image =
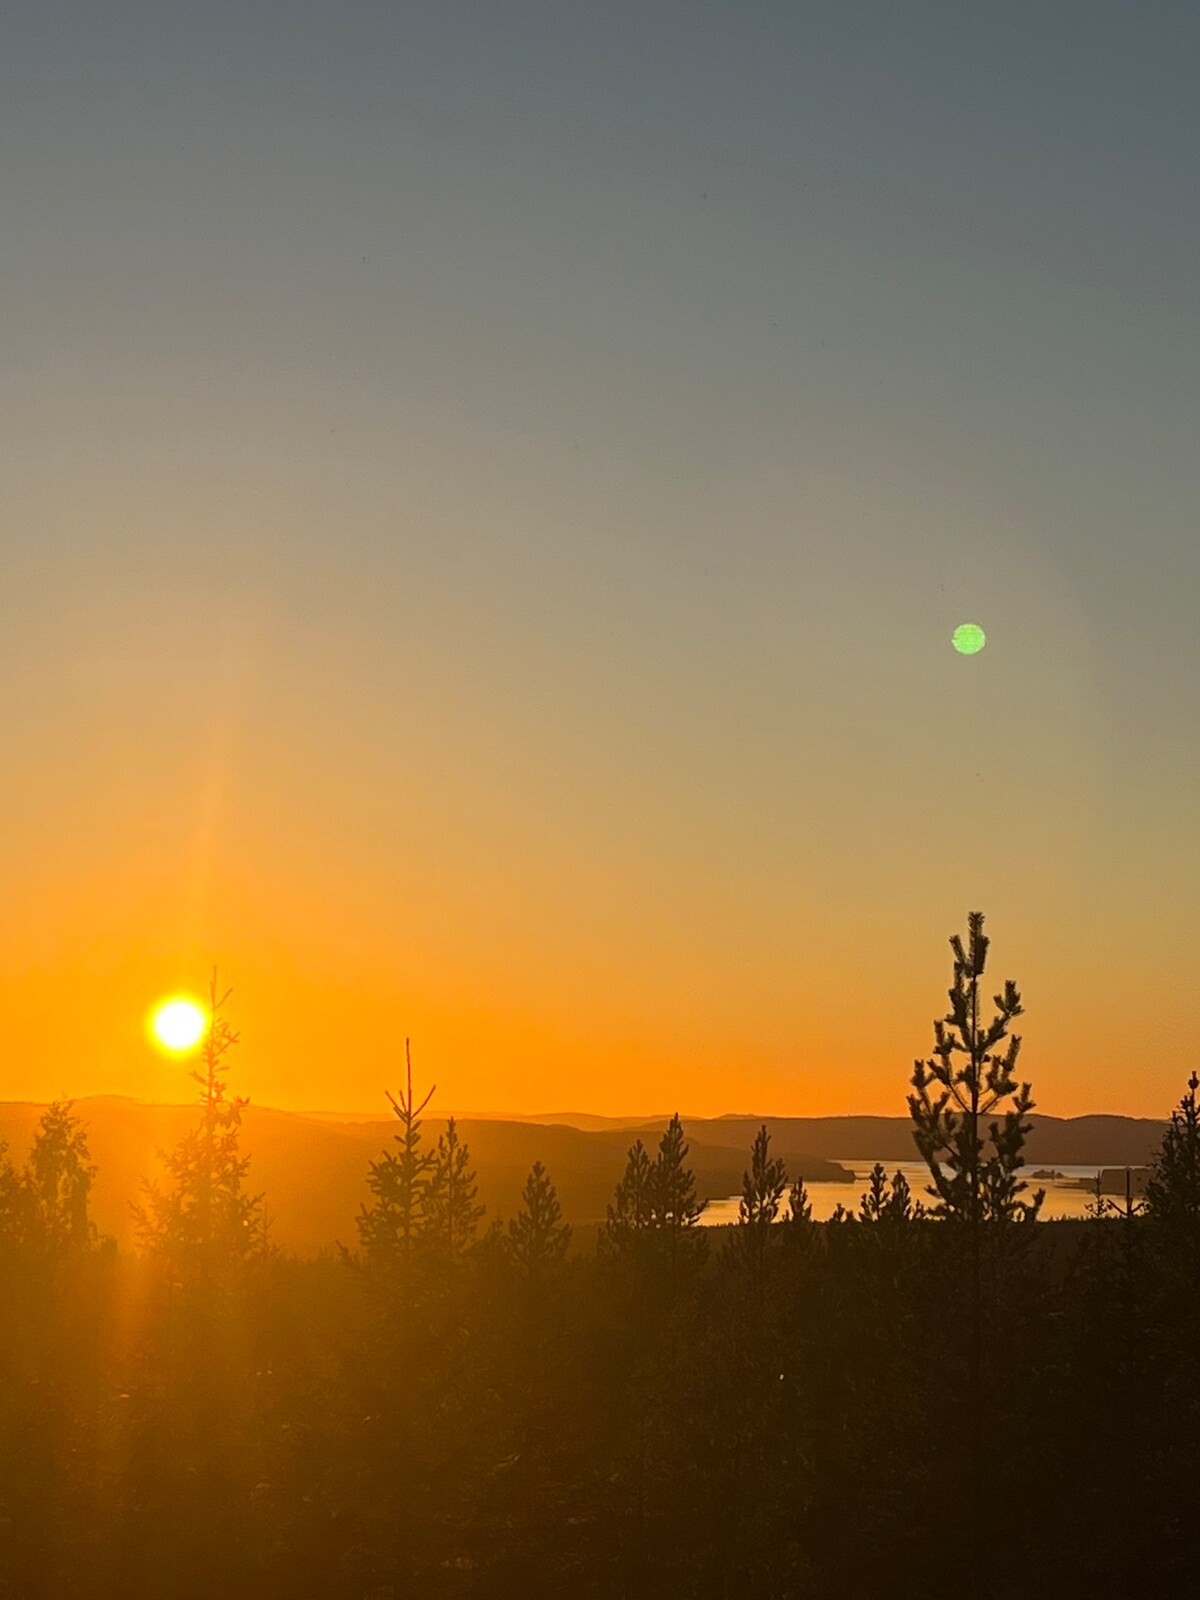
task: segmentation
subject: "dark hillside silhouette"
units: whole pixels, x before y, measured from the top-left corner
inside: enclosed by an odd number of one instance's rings
[[[365,1168],[391,1136],[391,1117],[365,1122],[331,1121],[249,1105],[242,1115],[242,1147],[252,1160],[255,1186],[271,1196],[274,1241],[284,1249],[310,1253],[338,1240],[353,1242],[358,1206],[367,1199]],[[588,1133],[561,1125],[455,1118],[459,1134],[470,1145],[484,1199],[493,1213],[513,1211],[533,1160],[544,1159],[554,1172],[564,1213],[576,1227],[601,1222],[635,1130],[655,1145],[667,1123]],[[697,1181],[709,1199],[740,1194],[746,1151],[765,1122],[776,1154],[784,1157],[790,1172],[811,1182],[848,1177],[838,1159],[867,1156],[908,1163],[918,1159],[909,1122],[902,1118],[800,1119],[769,1117],[686,1121]],[[143,1176],[159,1170],[158,1151],[172,1148],[191,1126],[194,1111],[187,1105],[158,1105],[107,1096],[79,1099],[75,1109],[87,1129],[97,1169],[91,1206],[99,1228],[126,1244],[132,1237],[127,1201]],[[1115,1117],[1049,1118],[1034,1112],[1025,1154],[1031,1166],[1091,1163],[1117,1167],[1145,1165],[1161,1141],[1166,1122]],[[44,1106],[0,1101],[0,1138],[23,1157]],[[445,1132],[446,1120],[433,1115],[426,1123],[432,1142]]]
[[[273,1239],[280,1248],[306,1254],[356,1239],[355,1217],[367,1199],[366,1167],[391,1140],[395,1119],[356,1123],[332,1122],[250,1105],[241,1114],[241,1148],[250,1160],[254,1187],[270,1196]],[[469,1145],[483,1200],[492,1214],[513,1214],[532,1163],[541,1158],[554,1175],[565,1217],[578,1228],[601,1223],[630,1141],[624,1130],[591,1133],[560,1126],[455,1118],[458,1137]],[[195,1122],[192,1106],[150,1105],[115,1096],[80,1099],[75,1109],[87,1129],[97,1168],[92,1205],[98,1226],[124,1245],[133,1243],[128,1203],[144,1175],[161,1172],[158,1151],[172,1149]],[[701,1187],[711,1198],[739,1193],[746,1149],[732,1138],[715,1146],[689,1129],[692,1163]],[[43,1107],[0,1103],[0,1138],[23,1156]],[[793,1170],[813,1181],[850,1176],[845,1169],[820,1156],[809,1157],[782,1140]],[[431,1147],[447,1132],[446,1119],[429,1115],[424,1124]]]
[[[745,1148],[765,1122],[773,1141],[786,1148],[837,1161],[873,1156],[889,1161],[917,1160],[910,1118],[853,1116],[816,1118],[738,1115],[688,1123],[707,1144]],[[1166,1125],[1166,1120],[1096,1114],[1063,1119],[1034,1111],[1028,1118],[1030,1130],[1025,1147],[1025,1158],[1030,1167],[1090,1164],[1120,1166],[1145,1164],[1159,1147]]]

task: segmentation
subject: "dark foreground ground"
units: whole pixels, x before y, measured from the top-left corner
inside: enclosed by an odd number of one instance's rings
[[[704,1597],[1192,1595],[1200,1591],[1200,1255],[1190,1237],[1135,1221],[1002,1227],[983,1240],[976,1314],[970,1248],[948,1224],[880,1220],[645,1235],[622,1253],[522,1266],[497,1237],[454,1259],[423,1258],[388,1269],[276,1258],[189,1283],[109,1249],[53,1265],[10,1253],[0,1275],[0,1594],[13,1600],[209,1600],[213,1597],[699,1596]]]

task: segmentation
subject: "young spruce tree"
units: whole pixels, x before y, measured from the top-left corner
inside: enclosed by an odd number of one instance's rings
[[[458,1260],[474,1242],[486,1207],[476,1203],[477,1180],[471,1167],[468,1146],[459,1139],[456,1121],[450,1116],[445,1133],[440,1136],[425,1196],[425,1234],[437,1258],[450,1263]]]
[[[363,1205],[356,1225],[369,1265],[406,1269],[410,1264],[427,1221],[426,1205],[431,1175],[435,1162],[435,1154],[422,1148],[421,1117],[437,1088],[433,1085],[418,1105],[413,1092],[410,1040],[405,1040],[406,1087],[396,1096],[387,1096],[402,1127],[395,1137],[399,1149],[385,1152],[369,1166],[367,1183],[373,1197],[371,1206]]]
[[[705,1245],[697,1222],[707,1202],[696,1200],[694,1175],[685,1163],[688,1151],[679,1114],[674,1115],[662,1136],[653,1162],[640,1138],[629,1150],[625,1171],[608,1208],[600,1242],[602,1253],[616,1257],[642,1257],[650,1247],[655,1260],[664,1259],[672,1270],[690,1256],[699,1259]]]
[[[966,946],[957,934],[950,941],[954,957],[949,1013],[934,1022],[935,1047],[932,1059],[915,1062],[908,1101],[916,1142],[932,1179],[930,1215],[961,1230],[966,1243],[966,1381],[962,1404],[971,1503],[966,1512],[973,1564],[981,1559],[986,1470],[1001,1471],[1003,1452],[993,1437],[985,1460],[984,1438],[1007,1424],[996,1411],[996,1371],[984,1372],[984,1246],[987,1241],[989,1264],[989,1351],[1013,1365],[1005,1336],[999,1331],[1011,1288],[1015,1224],[1035,1221],[1045,1195],[1039,1190],[1030,1202],[1021,1198],[1026,1186],[1019,1176],[1033,1102],[1030,1084],[1018,1082],[1015,1072],[1021,1041],[1009,1028],[1022,1011],[1021,997],[1012,979],[994,999],[995,1013],[989,1021],[980,1016],[980,987],[989,948],[982,912],[971,912]],[[1023,1242],[1033,1237],[1024,1229]]]
[[[138,1234],[149,1253],[167,1262],[183,1281],[208,1286],[267,1251],[263,1195],[246,1192],[245,1184],[250,1160],[240,1150],[241,1121],[247,1098],[228,1095],[224,1057],[240,1040],[223,1013],[232,991],[219,992],[215,968],[210,981],[209,1021],[201,1047],[199,1066],[190,1074],[199,1087],[200,1120],[164,1159],[170,1186],[165,1190],[149,1182],[143,1184],[144,1200],[133,1207]]]
[[[860,1223],[891,1226],[921,1219],[925,1209],[912,1195],[910,1186],[903,1172],[898,1170],[893,1175],[889,1186],[886,1171],[881,1163],[876,1163],[870,1172],[868,1188],[861,1200],[857,1219]]]
[[[22,1180],[27,1199],[26,1222],[30,1244],[40,1253],[55,1261],[89,1250],[95,1241],[95,1230],[89,1217],[89,1197],[96,1170],[90,1159],[87,1135],[70,1101],[62,1100],[52,1103],[41,1116]]]
[[[8,1145],[0,1140],[0,1249],[12,1249],[22,1241],[25,1209],[25,1197],[19,1174],[8,1156]]]
[[[624,1256],[634,1250],[650,1228],[652,1220],[652,1162],[642,1140],[638,1139],[629,1151],[625,1171],[615,1191],[613,1203],[606,1208],[606,1219],[600,1242],[602,1252],[611,1256]]]
[[[697,1261],[703,1257],[705,1245],[699,1219],[708,1202],[697,1200],[694,1174],[686,1164],[688,1149],[680,1116],[675,1113],[661,1139],[658,1153],[651,1172],[649,1193],[651,1225],[662,1238],[667,1265],[673,1273],[687,1260]]]
[[[1183,1483],[1196,1483],[1200,1470],[1200,1368],[1196,1365],[1200,1338],[1200,1102],[1200,1076],[1193,1070],[1178,1106],[1172,1112],[1145,1188],[1145,1243],[1149,1272],[1146,1301],[1137,1335],[1135,1372],[1146,1370],[1153,1393],[1140,1397],[1147,1416],[1153,1416],[1152,1447],[1142,1458],[1152,1484],[1161,1485],[1158,1497],[1169,1502]],[[1166,1586],[1194,1589],[1195,1539],[1187,1537],[1188,1517],[1180,1502],[1160,1526],[1161,1557],[1172,1570]],[[1170,1480],[1164,1481],[1161,1463],[1170,1462]]]
[[[1022,1013],[1021,997],[1012,979],[994,999],[996,1013],[989,1022],[980,1018],[979,985],[985,968],[989,941],[983,933],[983,913],[969,914],[967,948],[956,934],[950,941],[955,959],[949,1014],[935,1021],[934,1058],[915,1062],[908,1103],[914,1126],[914,1138],[932,1176],[933,1216],[969,1225],[973,1229],[986,1222],[1034,1221],[1045,1196],[1040,1190],[1028,1203],[1020,1197],[1027,1186],[1018,1177],[1030,1124],[1025,1120],[1034,1107],[1030,1084],[1018,1084],[1014,1072],[1022,1040],[1009,1034],[1010,1023]],[[992,1150],[985,1154],[985,1128]],[[996,1047],[1008,1040],[1002,1054]]]
[[[540,1281],[549,1269],[562,1260],[569,1246],[572,1230],[562,1219],[561,1207],[553,1184],[539,1160],[533,1166],[522,1192],[522,1208],[508,1226],[508,1249],[511,1258],[531,1284]]]
[[[1195,1307],[1200,1300],[1200,1105],[1197,1100],[1200,1077],[1193,1071],[1178,1106],[1172,1112],[1145,1187],[1145,1206],[1148,1238],[1157,1266],[1160,1285],[1179,1307]],[[1188,1321],[1193,1331],[1200,1325],[1200,1316],[1189,1315]],[[1175,1313],[1166,1313],[1166,1320],[1177,1322]]]
[[[770,1136],[765,1123],[757,1133],[752,1146],[750,1168],[743,1174],[743,1189],[735,1235],[735,1248],[739,1247],[755,1274],[762,1272],[771,1228],[777,1220],[788,1184],[783,1159],[770,1157]]]
[[[1149,1213],[1157,1226],[1173,1230],[1184,1236],[1200,1233],[1200,1106],[1197,1101],[1200,1078],[1195,1071],[1189,1077],[1186,1090],[1178,1105],[1172,1112],[1146,1186],[1145,1196]]]
[[[606,1208],[604,1233],[600,1236],[600,1249],[611,1256],[623,1256],[633,1249],[650,1228],[651,1178],[650,1153],[639,1138],[630,1148],[625,1170],[613,1196],[613,1203]]]
[[[791,1183],[786,1220],[790,1225],[802,1228],[812,1223],[812,1205],[803,1179],[798,1177]]]

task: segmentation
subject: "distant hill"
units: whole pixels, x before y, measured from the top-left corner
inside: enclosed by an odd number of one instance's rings
[[[907,1162],[916,1158],[909,1117],[839,1116],[816,1118],[730,1113],[714,1118],[683,1116],[688,1134],[708,1146],[747,1151],[758,1128],[766,1122],[776,1148],[837,1161],[872,1159]],[[1101,1114],[1062,1118],[1033,1114],[1027,1152],[1029,1163],[1138,1165],[1146,1162],[1159,1146],[1167,1123],[1161,1119],[1143,1119]],[[557,1124],[593,1131],[616,1130],[647,1141],[658,1136],[668,1123],[670,1113],[647,1117],[600,1117],[586,1112],[525,1114],[462,1113],[469,1120],[502,1120],[514,1123]]]
[[[908,1117],[845,1116],[821,1118],[795,1118],[737,1115],[695,1124],[699,1136],[712,1143],[747,1146],[759,1126],[765,1121],[775,1142],[840,1161],[868,1158],[892,1161],[917,1159]],[[1109,1115],[1090,1115],[1066,1119],[1035,1114],[1030,1117],[1031,1131],[1026,1148],[1026,1160],[1033,1165],[1057,1164],[1138,1165],[1147,1162],[1160,1145],[1166,1121]]]
[[[366,1193],[367,1164],[389,1144],[396,1121],[371,1115],[358,1120],[250,1106],[244,1116],[244,1147],[251,1157],[251,1184],[266,1194],[275,1241],[286,1250],[308,1255],[337,1242],[356,1244],[355,1218]],[[640,1120],[563,1114],[532,1117],[465,1116],[457,1119],[479,1177],[480,1194],[490,1218],[514,1215],[529,1167],[541,1159],[555,1183],[567,1219],[584,1230],[602,1220],[633,1140],[639,1136],[652,1149],[668,1117]],[[811,1183],[849,1180],[852,1174],[838,1162],[868,1159],[911,1161],[915,1155],[909,1120],[901,1117],[766,1118],[740,1115],[684,1121],[699,1194],[713,1200],[739,1193],[753,1135],[765,1120],[771,1133],[773,1153],[784,1157],[789,1174]],[[195,1107],[144,1103],[105,1095],[77,1101],[98,1170],[92,1206],[99,1227],[125,1244],[131,1241],[129,1201],[137,1197],[141,1177],[161,1174],[157,1151],[172,1146],[195,1120]],[[1031,1165],[1144,1166],[1160,1143],[1164,1122],[1102,1115],[1069,1119],[1035,1116],[1027,1150]],[[43,1106],[0,1102],[0,1137],[21,1161]],[[444,1119],[430,1118],[424,1126],[431,1143],[445,1127]]]
[[[525,1113],[455,1111],[454,1115],[461,1119],[518,1122],[543,1125],[555,1124],[573,1127],[585,1131],[643,1128],[650,1126],[665,1128],[672,1114],[668,1112],[650,1116],[604,1116],[583,1112]],[[685,1125],[705,1120],[684,1115]]]
[[[250,1185],[266,1194],[274,1240],[285,1249],[307,1255],[340,1242],[356,1244],[355,1216],[367,1196],[367,1164],[389,1145],[396,1120],[343,1121],[252,1106],[245,1111],[243,1146],[251,1158]],[[582,1229],[600,1222],[624,1167],[627,1150],[637,1134],[623,1126],[583,1129],[549,1122],[459,1118],[460,1133],[469,1146],[489,1218],[511,1216],[519,1208],[521,1188],[534,1162],[541,1159],[555,1182],[566,1218]],[[98,1227],[124,1244],[131,1242],[130,1201],[137,1197],[142,1177],[162,1175],[158,1152],[173,1145],[195,1121],[196,1107],[141,1103],[132,1099],[105,1096],[80,1099],[76,1108],[86,1127],[97,1174],[92,1208]],[[707,1130],[718,1125],[697,1123],[689,1131],[690,1158],[701,1197],[717,1199],[739,1192],[753,1132],[741,1145],[735,1133],[721,1126],[719,1138],[710,1141]],[[0,1141],[7,1141],[15,1159],[22,1161],[43,1107],[26,1103],[0,1103]],[[789,1173],[811,1182],[850,1179],[850,1173],[830,1160],[805,1153],[783,1136],[776,1151],[787,1159]],[[435,1143],[446,1122],[433,1117],[425,1122],[426,1138]],[[665,1121],[647,1126],[644,1137],[651,1145]]]
[[[527,1113],[500,1111],[482,1111],[450,1107],[446,1109],[445,1115],[454,1115],[459,1122],[474,1121],[496,1121],[542,1125],[557,1124],[588,1131],[653,1127],[665,1128],[673,1113],[662,1113],[650,1116],[605,1116],[584,1112]],[[393,1114],[389,1106],[383,1101],[382,1108],[354,1111],[306,1111],[300,1114],[315,1120],[345,1123],[357,1122],[368,1123],[391,1121]],[[685,1125],[706,1119],[691,1118],[684,1114]]]

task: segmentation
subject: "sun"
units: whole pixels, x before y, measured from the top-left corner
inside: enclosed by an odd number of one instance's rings
[[[194,1000],[185,996],[175,996],[164,1000],[154,1007],[149,1017],[149,1029],[152,1039],[159,1048],[174,1054],[183,1054],[193,1049],[203,1037],[208,1025],[208,1018],[203,1008]]]

